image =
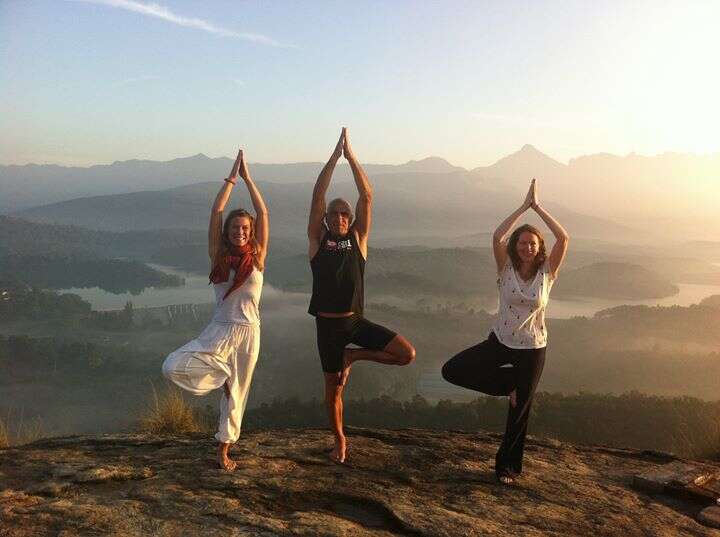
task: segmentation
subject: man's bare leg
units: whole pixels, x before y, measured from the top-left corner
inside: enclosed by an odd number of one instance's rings
[[[234,471],[238,464],[229,457],[229,449],[231,445],[230,443],[225,443],[221,442],[218,444],[217,455],[217,463],[220,468],[229,471]],[[230,392],[228,384],[226,382],[223,386],[226,398],[229,400],[230,396]]]
[[[335,438],[335,446],[329,457],[335,462],[340,463],[345,463],[347,446],[343,428],[343,403],[342,399],[343,385],[339,383],[343,373],[325,373],[325,401],[331,428]]]
[[[407,365],[413,362],[415,358],[416,352],[414,348],[407,339],[400,335],[396,335],[386,346],[382,351],[377,351],[365,349],[346,349],[344,354],[342,375],[340,382],[343,387],[347,381],[352,364],[357,361],[362,360],[372,361],[389,365]]]

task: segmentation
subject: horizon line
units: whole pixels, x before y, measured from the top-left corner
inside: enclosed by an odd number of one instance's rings
[[[538,149],[533,144],[524,144],[518,150],[499,157],[490,164],[480,165],[468,168],[452,163],[446,158],[436,155],[432,155],[416,159],[411,159],[395,163],[381,162],[367,162],[362,165],[389,166],[400,166],[432,159],[442,160],[451,166],[470,172],[479,168],[489,167],[508,157],[519,153],[527,148],[535,151],[543,156],[564,166],[569,166],[570,162],[580,158],[601,155],[608,155],[620,158],[636,157],[645,158],[655,158],[669,155],[688,156],[696,158],[703,158],[720,156],[720,149],[714,152],[699,153],[695,152],[665,151],[653,154],[644,154],[633,151],[623,155],[604,151],[583,154],[570,158],[567,162],[563,162]],[[156,160],[149,158],[133,158],[103,163],[98,163],[81,166],[66,165],[48,162],[43,163],[33,162],[26,162],[22,164],[12,163],[8,164],[0,162],[0,167],[51,166],[63,168],[70,168],[89,169],[95,167],[107,167],[119,164],[137,161],[144,162],[166,163],[184,159],[190,159],[198,157],[204,157],[210,160],[224,159],[233,160],[233,157],[223,155],[211,157],[202,152],[191,155],[179,156],[165,160]],[[300,161],[274,162],[261,162],[257,161],[247,163],[253,165],[272,165],[323,164],[321,160],[302,160]],[[347,165],[347,162],[339,162],[338,165]]]

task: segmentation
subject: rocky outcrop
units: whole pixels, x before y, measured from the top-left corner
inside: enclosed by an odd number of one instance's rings
[[[206,435],[167,437],[140,435],[115,435],[55,438],[16,448],[0,450],[0,536],[87,535],[204,535],[231,536],[235,535],[406,536],[574,536],[578,535],[657,536],[720,536],[720,531],[700,524],[696,518],[707,505],[633,487],[633,476],[649,473],[669,463],[690,463],[662,453],[562,444],[556,441],[529,438],[526,448],[525,470],[520,483],[512,488],[495,483],[492,460],[500,439],[496,434],[476,433],[350,429],[349,462],[339,466],[327,460],[332,441],[325,430],[265,430],[244,434],[232,452],[239,465],[234,474],[221,471],[214,466],[214,441]],[[692,463],[695,467],[718,473],[717,465]]]

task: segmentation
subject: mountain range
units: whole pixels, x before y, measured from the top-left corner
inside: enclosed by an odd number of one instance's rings
[[[492,230],[519,202],[517,193],[485,188],[472,180],[470,172],[455,172],[450,174],[424,173],[376,175],[373,180],[374,188],[373,234],[375,238],[396,239],[401,243],[413,243],[415,236],[451,237]],[[158,191],[147,191],[75,199],[21,211],[14,215],[37,222],[75,225],[93,229],[116,231],[129,231],[163,229],[206,229],[210,207],[220,185],[220,180],[184,186]],[[304,240],[312,183],[281,184],[258,181],[258,185],[267,202],[271,217],[272,235]],[[610,240],[640,238],[642,233],[608,220],[581,214],[554,203],[548,203],[547,207],[576,236]],[[355,185],[348,181],[339,181],[332,185],[327,199],[340,196],[353,200],[357,196]],[[228,207],[251,207],[245,188],[239,185],[233,193]],[[536,215],[528,214],[526,220],[537,225],[542,225]]]
[[[716,203],[720,176],[720,154],[701,156],[668,153],[652,157],[599,154],[580,157],[564,164],[527,145],[489,166],[466,170],[436,156],[399,165],[371,164],[364,165],[377,192],[379,214],[392,213],[395,219],[386,219],[398,233],[425,227],[418,214],[432,216],[434,232],[423,234],[440,236],[450,229],[461,234],[474,233],[494,223],[520,203],[531,177],[537,177],[541,202],[560,211],[569,222],[582,220],[574,230],[577,236],[611,239],[633,237],[642,240],[664,237],[709,239],[717,219]],[[227,174],[232,162],[230,158],[211,158],[201,154],[165,162],[133,160],[86,168],[72,168],[50,165],[0,166],[0,212],[45,221],[72,223],[98,229],[147,229],[161,227],[204,227],[206,205],[196,211],[188,207],[211,200],[218,181]],[[282,164],[250,164],[251,171],[278,211],[296,213],[303,206],[303,218],[295,219],[290,227],[302,226],[312,184],[323,164],[318,162]],[[344,196],[355,197],[348,164],[339,164],[332,183]],[[168,210],[168,206],[189,211],[180,217],[176,211]],[[163,221],[173,214],[174,222]]]
[[[157,190],[222,179],[229,173],[233,161],[228,157],[211,158],[203,154],[163,162],[146,160],[119,161],[109,165],[99,165],[88,167],[69,167],[36,164],[0,166],[0,213],[8,213],[32,207],[88,196],[131,193],[141,190]],[[320,161],[302,163],[274,164],[251,163],[249,166],[255,179],[285,184],[314,181],[323,165]],[[431,157],[418,161],[410,161],[402,165],[369,164],[364,167],[370,175],[420,172],[431,173],[450,173],[456,171],[467,171],[440,158]],[[334,177],[340,181],[352,178],[347,164],[339,164]]]

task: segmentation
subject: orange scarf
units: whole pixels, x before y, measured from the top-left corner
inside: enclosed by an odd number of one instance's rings
[[[253,250],[252,245],[248,242],[243,247],[231,246],[229,255],[223,256],[214,267],[209,276],[210,282],[215,284],[229,281],[230,270],[231,268],[235,270],[234,280],[233,284],[223,297],[223,301],[231,293],[242,285],[252,272],[254,259]]]

